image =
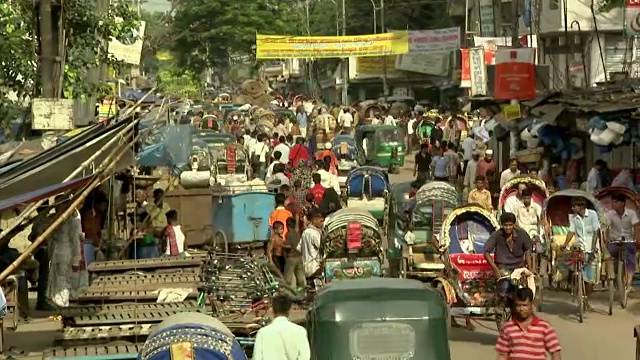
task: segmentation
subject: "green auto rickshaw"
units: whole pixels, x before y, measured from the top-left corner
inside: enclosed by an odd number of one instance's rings
[[[321,289],[315,297],[306,319],[313,360],[354,359],[416,359],[451,360],[447,326],[449,314],[443,300],[436,291],[416,280],[385,278],[369,278],[332,282]]]
[[[360,165],[370,165],[388,168],[390,173],[399,173],[400,168],[404,166],[405,156],[404,132],[401,127],[389,125],[364,125],[356,128],[356,141],[358,148],[364,155],[365,163]]]

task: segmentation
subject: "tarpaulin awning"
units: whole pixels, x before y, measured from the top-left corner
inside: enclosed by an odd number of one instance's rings
[[[8,198],[0,201],[0,212],[13,208],[19,205],[24,205],[38,201],[71,190],[75,189],[87,184],[92,177],[88,176],[83,178],[75,179],[65,182],[52,185],[19,195]]]

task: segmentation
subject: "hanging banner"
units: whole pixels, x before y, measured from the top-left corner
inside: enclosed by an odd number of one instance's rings
[[[108,44],[108,53],[118,60],[130,64],[138,66],[140,64],[144,38],[146,23],[142,20],[140,23],[140,27],[134,36],[136,40],[131,43],[123,43],[113,37]]]
[[[498,100],[525,100],[535,98],[536,92],[535,67],[535,49],[531,48],[522,48],[520,49],[498,49],[496,53],[495,84],[495,89],[494,98]]]
[[[626,0],[625,3],[624,14],[625,12],[625,33],[629,36],[640,36],[640,1],[636,0]]]
[[[480,47],[470,48],[469,51],[470,75],[470,96],[487,96],[487,76],[484,53],[484,48]]]
[[[470,88],[471,86],[470,64],[469,57],[469,49],[460,49],[461,53],[461,60],[462,66],[461,71],[460,88]]]
[[[422,53],[436,51],[452,51],[460,48],[461,38],[461,32],[459,27],[455,27],[451,28],[447,28],[430,30],[421,30],[409,31],[409,53]]]
[[[288,36],[256,35],[256,59],[264,59],[307,58],[334,58],[357,57],[367,57],[405,54],[409,52],[408,31],[398,31],[390,33],[365,35],[359,36],[312,36],[308,37],[294,36]]]

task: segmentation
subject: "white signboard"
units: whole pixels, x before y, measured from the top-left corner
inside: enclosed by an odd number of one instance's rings
[[[492,0],[480,0],[480,6],[479,10],[481,29],[481,36],[496,36],[495,25],[494,6]]]
[[[140,64],[146,22],[142,21],[140,25],[140,29],[136,35],[138,39],[132,44],[124,44],[113,37],[109,43],[108,50],[110,54],[117,59],[126,63],[136,65]]]
[[[422,53],[436,51],[451,51],[460,49],[461,40],[460,27],[455,27],[453,28],[449,28],[429,30],[425,30],[409,31],[409,53]]]
[[[471,83],[470,92],[471,96],[487,96],[487,78],[485,61],[484,48],[482,47],[469,48],[470,71]]]
[[[74,128],[73,116],[74,112],[74,99],[49,99],[35,98],[32,103],[32,114],[33,118],[32,123],[32,129],[37,130],[70,130]]]
[[[398,55],[396,59],[395,68],[399,70],[408,71],[425,74],[441,76],[446,76],[449,74],[450,58],[450,52],[436,52],[432,53],[415,55]]]

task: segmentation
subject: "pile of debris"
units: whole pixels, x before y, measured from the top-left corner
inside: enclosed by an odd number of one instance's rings
[[[241,105],[249,104],[258,106],[263,107],[267,107],[273,101],[273,97],[267,94],[264,89],[263,85],[259,81],[253,80],[245,80],[240,87],[241,95],[235,96],[233,100],[234,104]]]

